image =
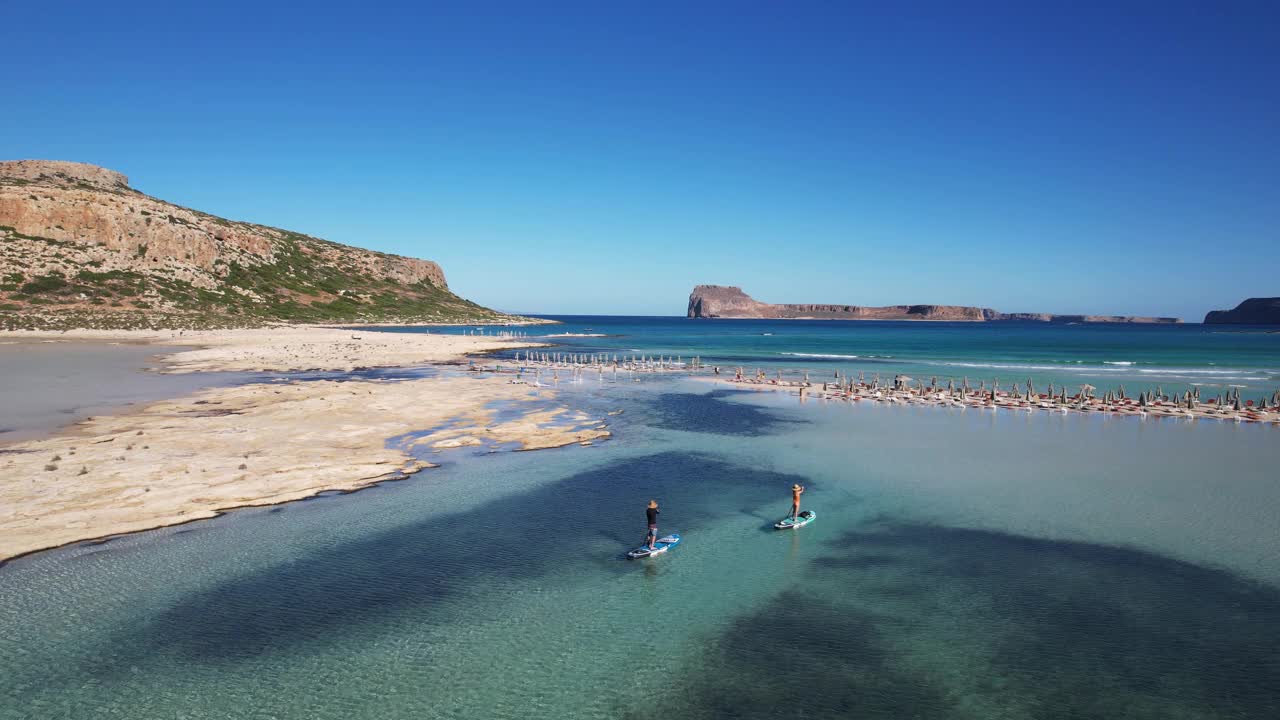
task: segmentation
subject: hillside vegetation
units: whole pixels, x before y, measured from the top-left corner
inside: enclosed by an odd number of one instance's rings
[[[275,322],[314,323],[449,323],[520,321],[461,298],[449,291],[442,271],[436,263],[360,249],[277,228],[231,221],[157,200],[130,188],[124,175],[90,165],[41,161],[0,162],[0,329],[31,329],[172,327],[195,328],[255,326]]]

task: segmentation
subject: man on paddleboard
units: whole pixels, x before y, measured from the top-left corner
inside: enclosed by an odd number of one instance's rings
[[[657,500],[650,500],[646,509],[647,523],[647,533],[645,543],[650,551],[654,550],[657,537],[657,519],[659,512]]]
[[[798,518],[800,503],[800,497],[806,488],[799,484],[793,484],[792,493],[793,493],[792,516],[793,522],[797,522]]]

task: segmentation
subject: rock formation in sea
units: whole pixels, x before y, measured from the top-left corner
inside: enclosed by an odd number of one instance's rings
[[[1209,311],[1204,319],[1204,324],[1280,324],[1280,296],[1270,298],[1250,298],[1243,301],[1233,309]]]
[[[330,322],[392,322],[493,321],[506,317],[450,293],[442,269],[435,262],[370,251],[272,227],[224,219],[150,197],[130,187],[127,176],[107,169],[77,162],[22,160],[0,162],[0,327],[173,327],[254,325],[267,321]]]
[[[1180,323],[1179,318],[1157,317],[1079,315],[1059,315],[1044,313],[1004,313],[988,308],[965,306],[922,304],[873,307],[852,305],[814,304],[770,304],[756,301],[736,286],[699,285],[690,293],[687,315],[692,318],[839,319],[966,321],[1017,321],[1067,323]]]

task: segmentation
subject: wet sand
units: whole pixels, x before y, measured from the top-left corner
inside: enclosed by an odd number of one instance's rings
[[[183,348],[101,341],[59,342],[22,342],[9,339],[0,343],[0,445],[43,437],[61,428],[83,420],[90,416],[123,412],[138,404],[186,394],[217,385],[224,385],[248,377],[238,374],[199,374],[169,375],[148,371],[159,366],[157,356],[179,351]]]

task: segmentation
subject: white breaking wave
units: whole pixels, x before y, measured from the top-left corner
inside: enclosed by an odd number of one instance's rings
[[[1184,375],[1227,376],[1234,376],[1243,373],[1248,373],[1269,372],[1265,370],[1255,370],[1241,369],[1221,370],[1199,369],[1190,368],[1186,369],[1174,368],[1160,368],[1158,369],[1140,369],[1136,372],[1147,374],[1158,373],[1156,374],[1174,373]]]
[[[607,337],[607,335],[602,333],[561,333],[557,334],[549,334],[541,336],[547,338],[574,337]]]
[[[832,359],[858,359],[860,355],[831,354],[811,353],[783,352],[779,354],[787,356]]]
[[[1104,372],[1125,372],[1124,368],[1109,368],[1059,365],[1038,365],[1003,363],[944,362],[922,361],[926,364],[934,364],[952,367],[961,367],[985,369],[1037,370],[1074,372],[1072,373]]]
[[[1104,366],[1105,365],[1130,366],[1136,364],[1131,361],[1103,361]]]

